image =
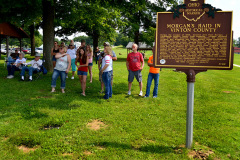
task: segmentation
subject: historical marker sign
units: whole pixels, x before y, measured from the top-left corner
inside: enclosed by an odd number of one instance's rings
[[[207,4],[206,5],[204,0],[185,0],[183,5],[182,5],[173,12],[158,12],[157,17],[156,38],[155,42],[154,63],[155,67],[166,68],[189,69],[211,69],[230,70],[233,66],[232,34],[232,11],[214,11],[217,9]]]

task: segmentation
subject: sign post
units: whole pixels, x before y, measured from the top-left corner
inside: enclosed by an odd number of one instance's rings
[[[184,72],[187,76],[187,106],[186,139],[186,147],[191,148],[193,140],[193,122],[194,100],[194,89],[195,75],[200,72],[207,71],[208,69],[225,70],[231,70],[233,67],[233,49],[232,45],[233,41],[232,22],[232,11],[222,11],[213,7],[209,4],[205,4],[205,0],[185,0],[183,5],[180,5],[172,9],[168,12],[157,12],[157,18],[156,35],[154,53],[154,66],[157,68],[176,68],[176,70]]]

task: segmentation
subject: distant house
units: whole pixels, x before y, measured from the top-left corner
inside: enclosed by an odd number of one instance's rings
[[[234,47],[234,53],[236,54],[240,54],[240,48],[236,47]]]
[[[143,42],[139,42],[138,49],[139,52],[144,52],[145,54],[146,50],[152,50],[152,47]],[[129,42],[127,46],[126,45],[127,50],[127,54],[131,52],[132,48],[132,44],[135,42]]]

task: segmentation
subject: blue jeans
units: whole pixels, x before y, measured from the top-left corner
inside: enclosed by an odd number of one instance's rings
[[[16,71],[20,71],[20,69],[14,65],[7,65],[8,75],[14,75],[15,70]]]
[[[29,76],[32,76],[34,71],[40,72],[39,71],[39,69],[31,67],[26,67],[25,65],[22,69],[21,74],[21,76],[24,76],[25,75],[25,71],[29,71]]]
[[[102,77],[103,82],[105,86],[105,94],[103,98],[106,99],[108,99],[112,97],[112,93],[111,78],[111,74],[112,76],[111,71],[107,72],[103,72]]]
[[[147,83],[146,93],[145,96],[148,97],[149,97],[151,84],[153,79],[154,79],[154,83],[155,81],[154,87],[153,96],[157,96],[158,92],[158,88],[159,78],[159,73],[155,74],[153,73],[149,73]]]
[[[60,76],[61,80],[61,89],[65,89],[66,83],[66,75],[67,75],[65,71],[61,71],[54,69],[52,76],[52,78],[51,87],[55,88],[56,86],[56,81],[59,76]]]

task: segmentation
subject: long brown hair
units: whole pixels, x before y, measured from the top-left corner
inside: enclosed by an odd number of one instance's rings
[[[85,49],[82,47],[79,49],[78,56],[79,57],[78,60],[82,59],[82,61],[85,65],[86,64],[87,56]],[[81,56],[81,50],[85,51],[84,52],[83,56],[82,54]]]

